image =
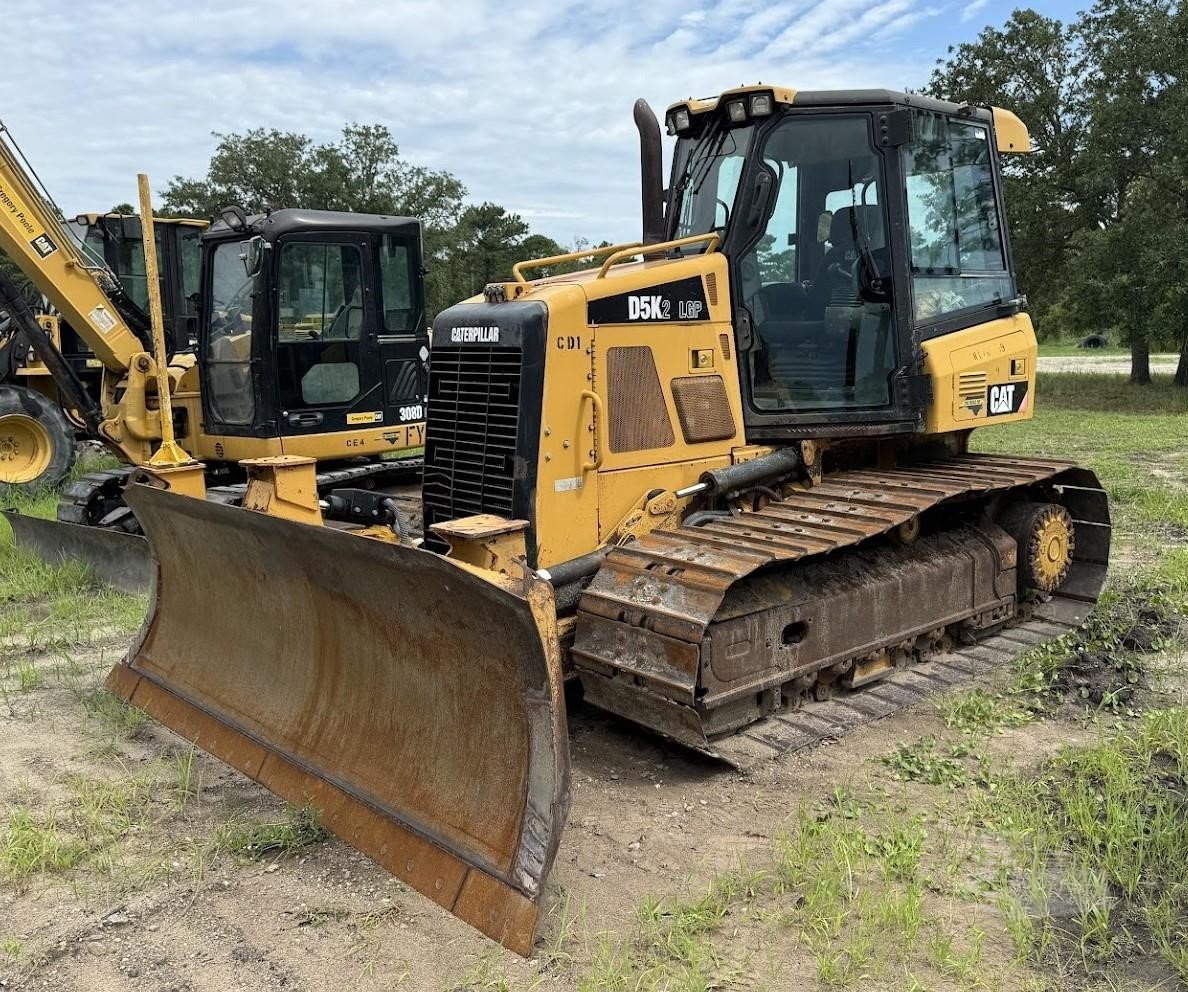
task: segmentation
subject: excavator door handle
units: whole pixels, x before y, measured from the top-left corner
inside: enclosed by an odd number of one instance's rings
[[[287,419],[289,425],[295,427],[316,427],[321,425],[323,421],[323,414],[319,412],[309,412],[305,412],[290,414]]]
[[[585,390],[581,394],[582,401],[590,400],[593,408],[594,420],[591,436],[589,460],[583,460],[581,470],[583,474],[589,471],[598,470],[601,466],[603,461],[599,439],[599,430],[604,419],[602,398],[595,391]]]

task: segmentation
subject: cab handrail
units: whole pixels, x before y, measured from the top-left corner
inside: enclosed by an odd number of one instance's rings
[[[512,269],[512,275],[517,282],[526,285],[527,281],[523,275],[522,269],[542,267],[585,258],[594,258],[630,249],[637,249],[643,246],[639,243],[625,243],[617,245],[611,245],[552,256],[521,261],[516,263]]]
[[[598,279],[604,278],[611,267],[620,261],[634,255],[660,253],[695,243],[708,242],[707,255],[716,250],[720,244],[720,236],[715,232],[705,233],[653,244],[622,246],[611,254],[603,263],[596,277]]]

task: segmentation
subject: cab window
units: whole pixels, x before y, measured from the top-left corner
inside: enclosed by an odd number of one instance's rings
[[[319,242],[288,242],[282,246],[279,270],[278,354],[282,391],[281,402],[287,408],[348,404],[360,394],[360,377],[357,344],[363,336],[364,312],[361,253],[357,246]]]
[[[251,334],[254,279],[246,274],[242,256],[246,246],[241,243],[230,242],[219,245],[214,250],[211,265],[211,303],[206,339],[210,410],[218,423],[240,426],[252,424],[255,405],[251,376]]]
[[[914,141],[904,152],[908,215],[911,244],[913,303],[916,320],[924,322],[967,309],[981,307],[1012,297],[1014,288],[1006,264],[998,202],[994,185],[990,131],[985,125],[917,111],[914,120]]]
[[[407,335],[415,329],[417,318],[413,289],[412,252],[408,243],[386,233],[382,240],[380,256],[382,307],[384,333],[390,335]]]

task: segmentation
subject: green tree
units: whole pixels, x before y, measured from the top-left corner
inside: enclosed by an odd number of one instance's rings
[[[1005,107],[1015,112],[1029,127],[1033,144],[1033,154],[1003,156],[1005,194],[1019,284],[1031,300],[1039,334],[1046,335],[1063,329],[1055,326],[1064,270],[1073,234],[1082,226],[1080,164],[1087,126],[1078,99],[1081,72],[1074,33],[1062,23],[1029,10],[1016,10],[1001,28],[987,27],[975,41],[951,47],[933,72],[928,89],[933,96],[958,102]]]
[[[1094,278],[1119,288],[1118,294],[1099,294],[1098,319],[1119,329],[1132,350],[1131,380],[1142,385],[1151,382],[1149,358],[1151,343],[1160,339],[1155,315],[1168,312],[1164,298],[1169,288],[1156,275],[1167,268],[1158,257],[1167,235],[1182,222],[1177,201],[1183,199],[1182,187],[1173,197],[1166,184],[1165,156],[1170,153],[1171,131],[1185,124],[1168,119],[1163,98],[1169,82],[1168,48],[1163,39],[1173,27],[1173,0],[1098,0],[1075,25],[1083,83],[1081,99],[1088,137],[1082,160],[1083,202],[1089,219],[1076,260],[1078,266],[1088,262],[1090,271],[1072,275],[1070,286],[1082,290]]]
[[[218,142],[204,178],[174,177],[163,192],[163,210],[186,216],[213,217],[227,204],[237,204],[249,213],[291,207],[419,216],[428,228],[441,229],[453,225],[459,213],[466,188],[450,173],[412,164],[400,156],[397,143],[385,125],[348,124],[337,142],[316,144],[307,135],[258,128],[239,134],[215,134]]]
[[[1180,85],[1188,43],[1185,16],[1173,0],[1098,0],[1070,26],[1027,10],[1016,10],[1002,28],[987,28],[975,42],[952,48],[933,74],[929,89],[937,95],[1011,108],[1031,127],[1035,154],[1009,157],[1003,165],[1015,256],[1021,286],[1032,299],[1040,336],[1074,329],[1110,330],[1131,347],[1132,381],[1150,382],[1150,345],[1175,341],[1184,355],[1176,381],[1188,385],[1188,324],[1180,249],[1188,234],[1183,205],[1186,105]]]

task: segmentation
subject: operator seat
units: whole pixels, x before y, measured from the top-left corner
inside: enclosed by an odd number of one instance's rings
[[[855,291],[853,268],[859,245],[877,251],[885,246],[881,208],[873,203],[839,208],[832,216],[828,241],[830,246],[822,259],[816,278],[811,282],[805,314],[816,319],[822,319],[825,309],[839,292],[851,298]],[[855,242],[855,224],[859,234],[859,240]]]

